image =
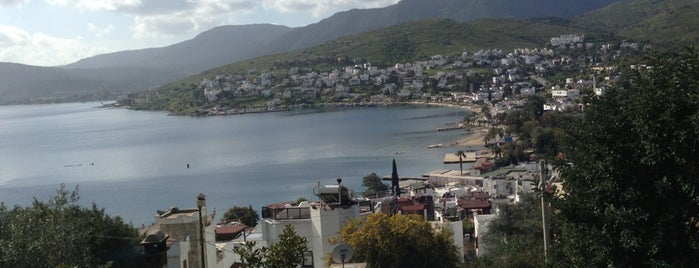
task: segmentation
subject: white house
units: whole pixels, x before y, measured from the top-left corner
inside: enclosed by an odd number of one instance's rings
[[[328,239],[337,236],[342,227],[350,220],[360,216],[360,204],[352,197],[352,191],[343,186],[335,185],[318,186],[314,190],[320,197],[321,201],[311,202],[302,202],[295,206],[288,204],[279,204],[267,206],[262,209],[262,220],[259,226],[261,233],[261,238],[268,245],[274,244],[279,240],[279,236],[287,225],[292,225],[297,234],[308,239],[308,247],[307,258],[302,267],[325,267],[326,259],[332,251],[336,245],[329,243]]]
[[[147,263],[170,268],[197,268],[202,267],[202,261],[206,267],[216,267],[217,261],[215,242],[215,224],[212,224],[215,214],[207,215],[205,197],[201,193],[197,198],[197,209],[179,209],[174,207],[166,211],[159,211],[155,218],[155,224],[145,229],[146,237],[141,243],[146,251],[145,256]]]

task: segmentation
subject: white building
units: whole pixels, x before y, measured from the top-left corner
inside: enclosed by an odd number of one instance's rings
[[[328,239],[337,236],[342,227],[350,220],[360,217],[360,204],[353,199],[351,190],[337,185],[327,185],[314,188],[320,196],[321,200],[316,202],[302,202],[298,205],[282,204],[272,205],[262,208],[262,219],[259,229],[261,233],[261,238],[268,246],[277,242],[286,225],[292,225],[298,235],[307,238],[309,251],[303,267],[326,267],[326,260],[336,245],[329,243]]]
[[[175,207],[165,211],[159,211],[155,218],[155,223],[146,230],[147,237],[141,242],[147,252],[146,259],[148,263],[154,263],[170,268],[201,268],[204,261],[206,267],[216,267],[217,259],[215,243],[215,224],[212,224],[215,214],[208,215],[206,211],[205,195],[201,194],[197,198],[197,209],[179,209]]]
[[[491,222],[497,218],[497,215],[493,214],[486,215],[474,215],[474,235],[476,246],[476,255],[481,256],[487,253],[487,244],[483,238],[486,236],[488,231],[490,222]]]

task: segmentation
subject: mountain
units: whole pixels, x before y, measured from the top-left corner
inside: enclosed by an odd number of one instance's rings
[[[699,43],[699,24],[697,20],[699,16],[699,3],[695,0],[627,0],[615,3],[600,9],[589,12],[575,19],[575,23],[597,29],[601,32],[608,32],[615,35],[635,40],[648,42],[666,47],[682,46]]]
[[[522,18],[545,17],[570,17],[580,15],[586,12],[606,6],[619,0],[531,0],[525,1],[517,0],[404,0],[396,4],[385,8],[369,9],[355,9],[338,13],[317,23],[294,29],[274,40],[270,43],[269,53],[275,53],[284,52],[318,45],[342,36],[366,32],[406,22],[437,18],[452,19],[456,21],[465,22],[483,18]]]
[[[221,26],[202,33],[192,39],[166,47],[117,52],[90,57],[65,66],[53,67],[40,67],[7,63],[0,63],[0,93],[3,97],[0,101],[0,105],[20,103],[91,100],[114,98],[117,96],[159,86],[201,71],[262,54],[260,48],[265,46],[272,38],[290,30],[287,26],[266,25]]]
[[[255,25],[229,26],[220,26],[199,34],[193,39],[162,48],[152,48],[118,52],[100,55],[84,59],[63,67],[72,69],[77,68],[88,69],[112,67],[142,67],[160,69],[166,66],[171,70],[183,73],[195,73],[208,69],[256,56],[263,55],[261,48],[266,46],[271,40],[280,35],[289,31],[290,27],[267,24],[259,24]]]
[[[49,98],[68,100],[73,96],[91,96],[90,91],[112,97],[117,94],[150,88],[218,66],[260,56],[314,46],[344,36],[360,33],[406,22],[434,18],[447,18],[459,21],[468,21],[482,17],[525,18],[543,16],[575,16],[619,0],[528,0],[404,0],[396,4],[383,8],[345,11],[336,14],[317,23],[298,28],[292,28],[268,24],[218,27],[205,32],[190,40],[167,47],[125,51],[93,56],[65,66],[49,68],[32,68],[16,65],[4,65],[0,72],[4,83],[0,88],[3,97],[0,104],[15,103]]]
[[[410,62],[427,58],[437,54],[447,55],[467,51],[476,51],[480,49],[501,49],[507,51],[517,48],[528,47],[540,47],[549,42],[551,37],[570,33],[583,34],[589,39],[601,38],[602,36],[591,29],[578,26],[569,19],[557,18],[537,18],[533,19],[483,19],[467,22],[459,22],[449,19],[432,19],[405,23],[368,32],[341,37],[317,46],[278,54],[268,55],[238,62],[205,71],[201,73],[170,84],[169,86],[188,85],[219,74],[244,73],[252,69],[262,72],[272,72],[276,69],[285,69],[293,65],[330,65],[326,59],[348,58],[353,59],[358,58],[366,60],[376,66],[383,67],[400,62]],[[391,48],[398,47],[410,51],[409,55]],[[342,66],[331,66],[330,69],[337,68]]]
[[[170,70],[154,69],[148,69],[141,67],[116,67],[89,69],[68,69],[53,67],[41,67],[10,63],[0,63],[0,96],[0,105],[50,102],[81,101],[112,99],[117,96],[163,84],[174,79],[179,79],[186,74],[181,73],[175,74]]]

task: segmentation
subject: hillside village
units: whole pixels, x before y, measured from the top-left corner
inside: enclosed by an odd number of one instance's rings
[[[522,48],[507,52],[497,49],[487,49],[471,52],[465,51],[458,55],[434,55],[428,60],[406,63],[399,63],[383,69],[356,58],[353,64],[327,71],[317,70],[312,66],[296,66],[264,72],[252,69],[245,74],[219,74],[210,78],[201,80],[197,87],[208,102],[207,115],[218,115],[285,110],[315,105],[373,105],[403,102],[426,102],[465,105],[475,103],[492,103],[498,112],[522,106],[522,102],[519,97],[538,94],[547,98],[545,110],[554,111],[576,110],[580,98],[588,93],[601,94],[618,73],[615,60],[624,55],[634,55],[650,48],[636,43],[624,42],[614,44],[586,42],[584,35],[570,34],[552,38],[549,44],[541,48]],[[262,99],[264,103],[247,103],[231,107],[231,100],[247,98]],[[347,60],[337,58],[338,63]]]
[[[327,72],[322,72],[303,67],[289,67],[284,74],[251,70],[246,74],[222,74],[201,81],[198,88],[214,107],[209,111],[210,115],[279,111],[318,103],[340,105],[376,105],[406,102],[446,103],[469,107],[485,103],[489,110],[499,113],[521,108],[529,95],[538,95],[545,99],[544,111],[577,112],[584,108],[582,100],[587,96],[601,95],[619,74],[614,60],[626,53],[635,53],[644,48],[635,43],[599,44],[587,42],[582,35],[564,35],[552,38],[546,48],[517,49],[509,53],[494,49],[466,52],[455,57],[436,55],[427,60],[379,68],[367,63],[356,64]],[[324,267],[335,245],[329,244],[328,239],[336,234],[348,220],[376,213],[420,214],[438,230],[446,228],[452,232],[455,247],[466,256],[481,256],[489,249],[483,237],[487,235],[488,223],[495,219],[500,207],[518,203],[522,196],[535,190],[542,179],[561,188],[550,165],[529,161],[498,168],[487,150],[466,153],[463,162],[473,163],[465,170],[432,170],[418,178],[401,178],[397,186],[401,194],[381,196],[356,197],[339,180],[337,185],[317,186],[314,190],[319,200],[298,202],[269,199],[270,205],[263,207],[261,224],[252,229],[238,222],[214,222],[215,215],[206,215],[206,241],[216,240],[205,247],[209,267],[226,267],[242,261],[233,251],[245,241],[256,241],[260,247],[275,243],[285,225],[291,224],[300,235],[309,239],[309,250],[303,267]],[[148,229],[153,237],[164,238],[172,224],[197,224],[196,210],[159,211],[155,224]],[[269,99],[265,106],[241,108],[225,107],[221,100],[252,95]],[[160,251],[150,257],[167,258],[167,262],[180,263],[199,259],[198,249],[185,254]],[[188,238],[180,233],[177,238],[170,236],[169,244],[180,244],[176,249],[187,247],[195,248],[197,239]],[[471,222],[475,228],[471,231],[464,233],[463,222]],[[502,137],[491,142],[502,143],[512,137]],[[457,161],[450,155],[445,156],[445,163]],[[379,88],[377,92],[368,92],[365,88]],[[159,244],[165,240],[153,240]]]

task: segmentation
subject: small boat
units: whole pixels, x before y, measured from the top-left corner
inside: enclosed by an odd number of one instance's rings
[[[428,148],[439,148],[443,146],[443,144],[432,144],[434,145],[429,145]]]

